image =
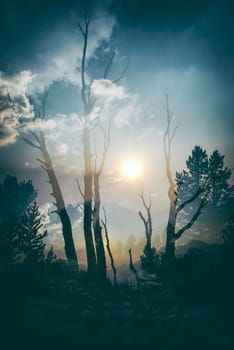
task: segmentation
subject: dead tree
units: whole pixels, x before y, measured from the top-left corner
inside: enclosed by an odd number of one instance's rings
[[[114,287],[118,286],[117,277],[117,273],[115,265],[114,260],[110,246],[108,231],[107,226],[107,219],[105,210],[103,207],[104,219],[103,221],[102,219],[102,224],[104,228],[106,241],[106,246],[110,260],[111,264],[111,266],[113,273]]]
[[[146,243],[144,248],[143,253],[140,257],[141,261],[141,268],[146,272],[151,274],[156,273],[157,268],[158,264],[158,256],[157,251],[155,247],[152,247],[152,241],[151,243],[152,235],[152,228],[151,207],[151,196],[149,199],[149,204],[147,205],[144,197],[143,190],[142,190],[140,194],[140,197],[142,201],[144,207],[146,211],[146,216],[145,218],[141,211],[138,212],[138,213],[140,217],[143,222],[145,229]]]
[[[94,199],[93,220],[93,227],[95,242],[97,258],[98,275],[99,281],[105,282],[106,278],[106,262],[105,253],[102,235],[102,229],[100,221],[100,207],[101,203],[100,192],[100,176],[103,170],[110,142],[110,137],[111,123],[109,118],[109,125],[106,131],[100,122],[99,122],[104,134],[104,146],[103,150],[102,157],[99,167],[97,165],[97,154],[95,149],[95,152],[93,164],[93,172],[94,194]]]
[[[61,189],[56,176],[51,158],[47,149],[45,137],[44,133],[40,130],[39,134],[32,132],[31,133],[34,139],[34,141],[24,138],[25,142],[32,147],[40,151],[43,158],[43,160],[37,159],[39,162],[42,169],[47,173],[52,190],[51,194],[54,198],[56,202],[52,203],[56,206],[55,214],[56,212],[60,218],[62,226],[62,232],[65,245],[65,252],[67,260],[69,265],[74,271],[78,271],[78,260],[73,238],[71,222],[66,209]],[[45,108],[46,94],[42,100],[41,113],[38,109],[35,113],[37,114],[37,118],[44,119],[45,117]]]
[[[142,190],[139,196],[140,196],[141,199],[144,207],[146,211],[147,217],[148,218],[145,218],[140,210],[138,213],[140,217],[143,222],[145,229],[146,242],[146,246],[151,249],[152,228],[151,207],[152,203],[151,198],[149,200],[149,204],[147,205],[144,197],[143,190]]]
[[[93,179],[92,172],[92,157],[91,152],[90,129],[90,120],[89,116],[93,109],[94,103],[94,99],[91,95],[90,86],[87,86],[85,77],[86,61],[86,56],[87,50],[89,29],[90,21],[90,17],[85,16],[84,21],[84,26],[77,22],[78,27],[82,35],[83,39],[83,49],[81,65],[81,96],[83,104],[83,133],[82,137],[83,143],[84,172],[84,192],[80,191],[83,197],[84,205],[84,216],[83,225],[85,241],[88,270],[89,276],[93,279],[96,275],[96,257],[93,238],[92,225],[92,183]]]
[[[93,129],[95,122],[91,121],[90,117],[96,102],[96,100],[91,92],[92,81],[88,84],[85,77],[86,73],[87,50],[89,33],[90,17],[84,15],[84,24],[77,22],[77,25],[83,38],[83,49],[81,63],[81,97],[83,105],[83,133],[82,137],[83,143],[84,173],[84,191],[80,191],[83,197],[84,205],[84,219],[83,224],[86,247],[86,251],[88,268],[88,272],[91,278],[96,277],[97,265],[101,276],[104,277],[106,268],[104,268],[105,264],[103,243],[101,237],[101,229],[99,215],[100,203],[99,180],[104,164],[107,150],[104,149],[104,153],[102,161],[103,165],[94,173],[92,171],[92,156],[90,136],[91,130]],[[107,79],[112,67],[115,53],[113,53],[104,71],[103,79]],[[119,81],[126,72],[127,65],[119,78],[113,81],[115,83]],[[94,221],[93,226],[95,238],[96,252],[95,251],[92,226],[92,220]],[[92,209],[93,202],[93,181],[94,183],[94,217]]]
[[[207,184],[206,188],[199,188],[198,191],[187,200],[178,207],[177,206],[177,193],[179,189],[178,184],[176,184],[172,175],[171,166],[171,144],[176,132],[177,126],[172,129],[172,119],[173,115],[169,107],[168,96],[166,96],[166,101],[165,108],[167,121],[167,125],[164,134],[163,142],[165,162],[166,171],[166,175],[169,183],[168,196],[170,204],[169,211],[169,215],[166,232],[166,243],[165,254],[167,262],[173,261],[175,256],[175,243],[182,235],[186,231],[192,227],[201,213],[203,208],[206,206],[207,202],[206,198],[208,195],[210,188],[208,184]],[[176,232],[176,226],[177,216],[180,211],[186,206],[191,203],[197,198],[199,197],[202,192],[204,193],[203,197],[196,211],[193,215],[189,222]]]

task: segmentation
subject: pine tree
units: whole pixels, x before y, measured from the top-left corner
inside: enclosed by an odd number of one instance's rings
[[[220,206],[226,202],[230,196],[231,188],[231,187],[228,182],[231,176],[231,170],[226,167],[224,169],[224,156],[220,155],[220,154],[216,149],[212,154],[209,159],[209,179],[211,183],[211,191],[209,200],[210,204],[211,205],[216,207]]]
[[[231,197],[234,188],[229,183],[231,175],[231,170],[224,166],[224,157],[216,149],[208,159],[207,152],[198,146],[195,146],[191,154],[186,162],[187,168],[180,173],[177,172],[175,180],[177,187],[174,191],[175,198],[171,202],[170,219],[167,230],[168,243],[166,249],[166,254],[169,260],[169,256],[174,257],[175,251],[175,243],[189,228],[190,230],[206,207],[213,208],[219,207],[227,202]]]
[[[191,181],[192,179],[193,190],[196,191],[200,188],[199,187],[203,186],[206,179],[207,174],[208,170],[208,157],[205,149],[204,151],[200,146],[195,146],[193,150],[192,151],[192,155],[188,157],[188,159],[186,162],[187,167],[190,177]]]
[[[49,265],[55,264],[58,260],[56,254],[54,253],[53,246],[51,246],[46,256],[45,261],[46,264]]]
[[[159,256],[155,247],[150,247],[150,246],[146,244],[144,248],[143,253],[140,257],[141,262],[141,266],[142,270],[150,274],[154,274],[157,272],[157,268],[159,263]]]
[[[13,176],[7,175],[4,180],[2,185],[0,183],[0,224],[3,223],[14,216],[18,218],[21,216],[28,206],[36,197],[37,193],[33,186],[31,181],[18,182],[17,178]]]
[[[20,225],[20,230],[19,239],[20,249],[25,257],[25,262],[32,264],[39,263],[43,262],[45,255],[45,251],[44,253],[45,247],[44,239],[48,233],[45,231],[41,233],[42,226],[40,214],[39,207],[35,201],[33,204],[28,207],[21,218]]]
[[[200,189],[205,188],[208,178],[208,172],[209,164],[208,157],[206,151],[199,146],[195,146],[191,154],[186,162],[187,168],[180,173],[176,172],[176,183],[178,187],[177,190],[177,205],[189,199],[193,195]],[[193,205],[198,203],[198,199],[193,201]]]

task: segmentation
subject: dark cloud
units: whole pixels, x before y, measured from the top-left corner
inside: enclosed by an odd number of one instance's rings
[[[127,48],[127,43],[134,45],[137,49],[141,46],[146,50],[150,47],[159,45],[163,46],[163,42],[176,40],[181,33],[190,29],[191,33],[182,49],[185,53],[184,58],[180,58],[182,66],[187,59],[192,60],[191,55],[195,55],[194,60],[207,62],[220,71],[225,71],[228,75],[233,74],[232,60],[234,55],[234,47],[232,39],[234,28],[232,17],[234,3],[230,0],[189,0],[119,0],[89,1],[61,0],[57,2],[50,0],[16,0],[8,1],[1,1],[0,24],[1,35],[0,44],[1,48],[0,69],[11,74],[15,69],[22,70],[22,61],[35,68],[40,52],[40,44],[50,33],[57,30],[57,26],[63,23],[73,31],[72,25],[76,23],[67,22],[69,17],[81,17],[84,12],[88,12],[95,16],[94,12],[104,10],[114,15],[119,23],[119,29],[125,39],[124,44]],[[203,54],[203,58],[199,56],[199,52]]]

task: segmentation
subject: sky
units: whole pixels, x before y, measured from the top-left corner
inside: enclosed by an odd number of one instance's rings
[[[1,110],[0,115],[0,181],[7,174],[16,175],[20,180],[31,179],[38,190],[38,201],[44,211],[49,209],[51,204],[50,190],[45,175],[36,160],[38,153],[23,142],[22,138],[29,135],[29,130],[37,131],[40,126],[46,134],[48,146],[62,188],[66,203],[76,204],[80,199],[74,179],[82,177],[82,151],[80,118],[82,114],[80,69],[83,43],[76,21],[82,22],[84,13],[90,14],[91,19],[87,57],[87,79],[92,85],[92,91],[98,101],[94,115],[101,107],[104,126],[109,115],[112,119],[111,142],[102,178],[102,201],[108,209],[114,238],[126,238],[131,232],[141,235],[137,211],[142,208],[139,193],[142,187],[146,194],[151,193],[154,213],[168,212],[167,185],[165,174],[162,141],[166,123],[165,108],[165,94],[169,96],[170,107],[174,117],[173,123],[178,126],[172,149],[172,169],[180,171],[185,167],[185,162],[193,147],[197,144],[207,150],[208,154],[217,148],[225,157],[226,166],[234,167],[233,153],[234,45],[233,1],[190,0],[158,1],[122,0],[86,1],[63,0],[57,1],[1,0],[0,23],[0,73]],[[41,126],[33,119],[34,111],[28,96],[34,96],[48,88],[48,97],[46,107],[46,120]],[[141,165],[141,173],[134,178],[127,177],[122,170],[124,162],[136,160]],[[102,154],[103,136],[100,130],[95,129],[92,136],[93,148],[96,143],[97,154]],[[118,220],[124,208],[132,213],[132,226],[122,227]],[[108,80],[103,80],[103,71],[113,51],[116,57]],[[123,78],[117,83],[112,82],[118,78],[129,61],[128,68]],[[14,110],[9,107],[8,92],[15,106]],[[77,220],[78,236],[82,235]],[[111,221],[114,212],[117,217]],[[155,219],[161,222],[155,213]]]

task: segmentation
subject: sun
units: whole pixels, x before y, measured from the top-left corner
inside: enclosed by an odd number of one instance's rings
[[[130,161],[126,161],[123,165],[122,171],[125,176],[130,178],[134,178],[139,176],[141,172],[141,165],[138,161],[132,160],[128,160]]]

